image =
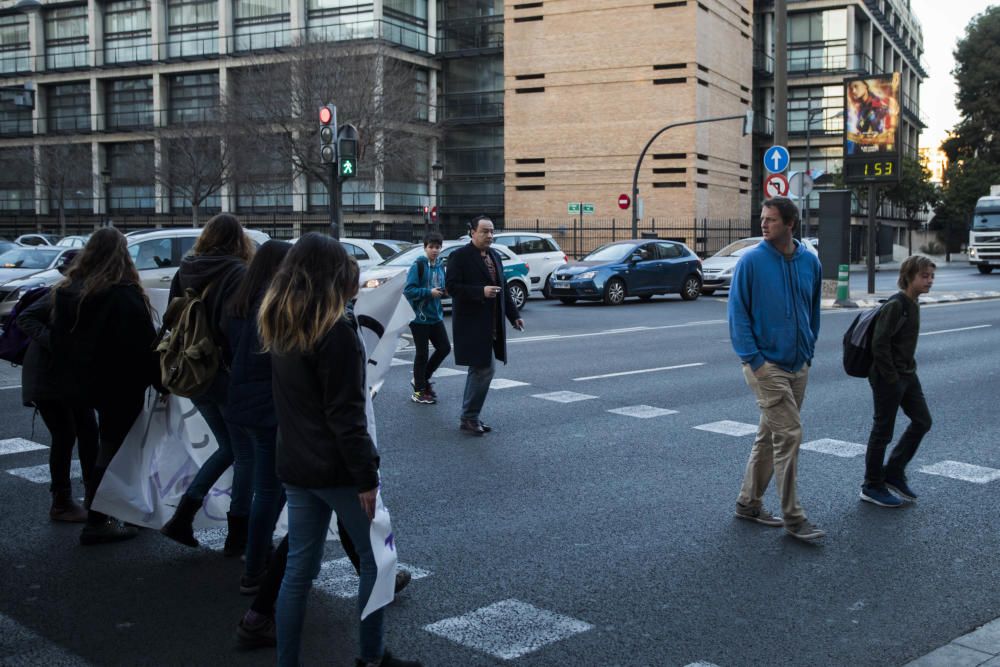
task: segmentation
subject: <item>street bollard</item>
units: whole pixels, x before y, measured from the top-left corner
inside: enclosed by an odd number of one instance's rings
[[[836,299],[835,304],[841,307],[857,308],[857,304],[850,300],[849,279],[849,264],[840,264],[838,267],[838,275]]]

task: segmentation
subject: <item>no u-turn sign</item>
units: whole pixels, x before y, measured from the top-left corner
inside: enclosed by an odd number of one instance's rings
[[[763,190],[765,198],[780,197],[787,197],[789,192],[789,182],[783,174],[773,173],[767,176],[764,182]]]

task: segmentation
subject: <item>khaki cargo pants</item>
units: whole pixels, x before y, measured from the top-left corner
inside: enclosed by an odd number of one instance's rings
[[[760,508],[763,495],[772,477],[775,477],[785,525],[796,525],[807,518],[796,496],[797,460],[802,437],[800,411],[804,398],[809,369],[808,364],[795,373],[788,372],[767,361],[759,370],[760,377],[754,374],[749,364],[743,363],[743,371],[746,382],[753,391],[762,412],[756,438],[747,465],[744,480],[738,499],[739,504]]]

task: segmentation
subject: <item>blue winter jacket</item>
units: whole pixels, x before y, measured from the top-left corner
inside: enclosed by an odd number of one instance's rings
[[[435,324],[443,321],[443,310],[440,299],[432,298],[431,293],[434,285],[441,289],[445,289],[445,272],[441,262],[437,262],[432,266],[425,254],[424,255],[417,258],[409,269],[403,292],[413,309],[416,315],[412,322],[418,324]]]
[[[261,352],[256,317],[260,304],[259,298],[249,318],[228,317],[226,321],[226,334],[232,348],[233,356],[224,417],[227,421],[240,426],[262,429],[268,429],[277,427],[277,419],[272,391],[271,354]]]
[[[819,331],[822,281],[820,263],[817,257],[796,241],[796,249],[790,261],[770,243],[764,241],[741,257],[735,269],[730,290],[728,309],[731,342],[738,356],[755,371],[767,361],[789,372],[796,372],[812,360]]]

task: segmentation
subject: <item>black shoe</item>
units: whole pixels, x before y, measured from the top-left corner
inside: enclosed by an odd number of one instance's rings
[[[892,491],[902,498],[911,501],[917,500],[917,494],[909,487],[904,477],[887,477],[884,484]]]
[[[100,524],[85,524],[80,536],[80,543],[85,546],[122,541],[136,537],[139,531],[135,528],[129,527],[117,519],[110,517]]]
[[[227,512],[227,522],[228,526],[227,535],[223,549],[224,556],[229,557],[234,557],[243,555],[246,549],[248,534],[248,515],[238,516]]]
[[[356,667],[422,667],[422,663],[418,661],[403,660],[392,656],[389,651],[385,651],[380,662],[375,663],[369,662],[357,658],[355,662]]]
[[[405,570],[398,570],[395,575],[394,593],[397,594],[399,593],[408,586],[412,579],[411,573]]]
[[[479,421],[479,425],[483,432],[488,433],[492,431],[492,427],[487,425],[481,421]]]
[[[183,494],[172,518],[159,530],[162,534],[179,543],[187,546],[196,548],[200,545],[193,532],[193,519],[203,504]]]
[[[473,435],[480,436],[484,435],[487,431],[479,420],[462,419],[460,423],[460,430],[467,432]]]
[[[276,631],[274,617],[264,616],[256,623],[248,623],[246,615],[239,622],[236,634],[238,644],[244,649],[252,649],[276,646]]]

